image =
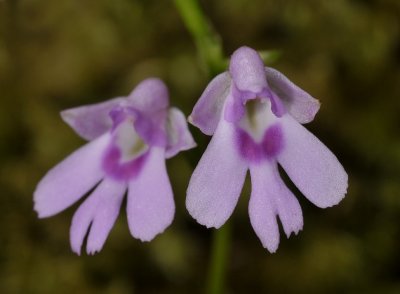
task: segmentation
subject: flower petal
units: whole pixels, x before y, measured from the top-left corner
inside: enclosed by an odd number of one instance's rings
[[[124,103],[125,99],[121,97],[119,97],[108,101],[100,103],[83,106],[69,109],[65,110],[61,112],[61,117],[78,135],[87,140],[92,140],[103,134],[109,130],[112,126],[112,120],[109,114],[111,110],[115,107]]]
[[[110,135],[107,133],[77,150],[48,172],[39,183],[34,193],[34,208],[38,213],[40,218],[52,216],[65,209],[78,200],[101,180],[104,174],[101,165],[103,153],[110,141]]]
[[[278,156],[278,161],[282,166],[291,179],[301,192],[313,203],[317,206],[323,208],[329,207],[337,204],[346,196],[348,176],[336,157],[322,142],[289,115],[285,115],[282,119],[282,124],[284,136],[284,147],[282,151]]]
[[[189,117],[189,122],[199,128],[204,134],[211,135],[214,133],[220,119],[224,103],[230,89],[231,79],[228,72],[225,72],[218,75],[210,82],[198,101],[194,107],[193,111]]]
[[[320,107],[319,101],[293,83],[285,76],[277,70],[269,67],[265,68],[268,83],[273,92],[277,94],[278,96],[283,102],[289,113],[299,122],[303,124],[306,123],[311,122],[314,118]]]
[[[108,179],[104,179],[95,190],[78,209],[74,215],[70,230],[70,241],[72,250],[80,256],[81,247],[88,230],[90,230],[87,240],[87,254],[93,254],[101,250],[119,214],[120,209],[124,194],[126,190],[126,184],[114,181]]]
[[[186,205],[189,212],[199,223],[208,227],[213,227],[218,228],[223,225],[232,213],[236,205],[242,189],[247,170],[247,165],[241,158],[235,149],[234,132],[231,125],[222,118],[213,137],[192,175],[187,192]]]
[[[255,50],[248,47],[243,46],[236,50],[232,55],[230,62],[229,72],[236,87],[241,91],[245,91],[255,93],[261,93],[267,86],[266,76],[264,68],[264,64],[259,54]]]
[[[166,158],[170,158],[174,156],[181,151],[190,149],[195,147],[196,144],[188,128],[187,122],[185,117],[183,113],[177,108],[174,107],[169,109],[167,123],[167,132],[168,142],[167,147],[165,153]]]
[[[146,113],[152,113],[167,109],[169,105],[169,97],[168,90],[166,86],[163,81],[157,78],[148,78],[139,83],[136,87],[131,93],[128,97],[129,104],[136,109]]]
[[[175,207],[171,185],[168,176],[165,164],[165,153],[163,148],[153,147],[150,151],[149,157],[145,163],[141,172],[132,180],[129,183],[127,206],[127,213],[129,228],[131,233],[134,237],[144,241],[150,241],[158,234],[163,232],[171,223],[174,217]]]
[[[168,90],[164,82],[157,78],[151,78],[141,81],[128,97],[128,104],[133,112],[135,113],[135,129],[146,142],[148,144],[160,147],[165,147],[166,143],[165,125],[166,121],[167,111],[169,103],[169,97]]]
[[[252,184],[252,190],[249,205],[249,215],[252,226],[255,232],[263,244],[264,248],[267,248],[272,254],[276,251],[279,245],[279,238],[280,240],[278,224],[276,217],[276,208],[273,199],[276,187],[276,184],[271,177],[269,168],[261,168],[257,165],[250,167],[251,180]]]
[[[267,162],[261,165],[254,165],[250,167],[252,186],[252,191],[249,206],[249,214],[252,226],[264,247],[273,253],[277,250],[279,243],[279,230],[276,217],[278,214],[287,237],[293,232],[296,234],[302,229],[303,223],[302,211],[298,201],[292,193],[283,182],[279,174],[276,163]]]
[[[165,127],[167,115],[167,110],[161,110],[153,113],[137,112],[134,124],[136,131],[145,142],[150,145],[161,147],[165,147],[167,143],[167,140]]]

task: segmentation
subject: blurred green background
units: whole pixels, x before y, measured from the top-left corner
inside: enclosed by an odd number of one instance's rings
[[[130,237],[124,208],[100,255],[78,257],[69,249],[69,224],[77,205],[50,219],[38,220],[33,210],[32,194],[37,183],[47,170],[84,143],[60,119],[59,112],[66,108],[97,102],[129,93],[138,82],[149,76],[157,76],[165,80],[170,88],[172,104],[181,107],[187,116],[209,80],[198,61],[196,49],[175,8],[172,1],[140,0],[0,0],[0,293],[199,293],[203,290],[207,273],[212,231],[196,224],[184,208],[185,191],[193,167],[205,149],[208,139],[195,128],[191,128],[199,147],[169,160],[167,164],[174,190],[177,209],[173,225],[151,243],[143,243]],[[280,49],[283,56],[273,65],[323,103],[315,121],[307,126],[337,155],[350,176],[348,195],[338,206],[324,210],[315,207],[298,193],[306,225],[300,234],[287,240],[282,234],[279,250],[273,255],[264,250],[251,227],[247,213],[249,190],[248,183],[230,222],[233,227],[227,282],[227,293],[400,293],[400,0],[310,0],[306,1],[290,0],[207,0],[200,3],[222,36],[225,54],[229,56],[238,46],[247,45],[259,50]]]

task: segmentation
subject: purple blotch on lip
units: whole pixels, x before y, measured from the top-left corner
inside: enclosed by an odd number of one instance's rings
[[[253,163],[257,163],[265,159],[270,159],[274,158],[282,151],[284,143],[283,140],[283,135],[281,127],[279,124],[274,124],[266,130],[261,142],[257,143],[253,139],[246,131],[240,128],[236,129],[237,134],[236,138],[237,140],[237,144],[240,155],[245,159]]]
[[[124,163],[120,163],[121,153],[117,146],[111,145],[106,151],[103,159],[102,166],[107,176],[116,180],[122,181],[126,181],[130,180],[134,178],[138,175],[147,159],[148,152],[135,159],[129,161]]]

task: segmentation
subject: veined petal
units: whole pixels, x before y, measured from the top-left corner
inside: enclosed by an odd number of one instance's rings
[[[247,170],[247,164],[243,161],[235,147],[234,137],[235,135],[231,125],[222,118],[213,137],[192,175],[187,192],[186,205],[189,212],[199,223],[209,227],[213,227],[218,228],[223,225],[232,213],[236,205],[242,189]]]
[[[112,120],[109,114],[111,110],[115,107],[124,103],[125,99],[121,97],[119,97],[105,102],[82,106],[65,110],[61,112],[61,117],[78,135],[87,140],[92,140],[98,137],[108,131],[112,126]]]
[[[225,72],[218,75],[210,82],[198,101],[194,107],[193,111],[189,118],[189,122],[199,128],[204,134],[211,135],[214,133],[219,121],[221,117],[223,106],[230,89],[231,80],[230,76],[228,72]]]
[[[279,243],[279,230],[277,222],[277,215],[278,215],[288,238],[293,231],[296,234],[302,229],[303,223],[302,211],[298,201],[281,179],[275,162],[258,165],[254,165],[250,167],[251,180],[252,184],[252,191],[249,206],[249,214],[252,226],[264,247],[273,253],[277,250]]]
[[[101,165],[102,163],[102,157],[105,150],[110,141],[110,135],[107,133],[77,150],[49,171],[39,183],[34,193],[34,208],[38,213],[40,218],[52,216],[65,209],[77,201],[100,181],[104,175]]]
[[[311,122],[314,118],[320,107],[319,101],[300,88],[292,82],[285,76],[277,70],[266,66],[265,70],[268,83],[270,87],[277,95],[283,102],[288,112],[299,122],[303,124],[306,123]]]
[[[348,176],[336,157],[322,142],[289,115],[285,115],[282,119],[282,124],[284,137],[285,147],[278,156],[278,161],[282,166],[291,179],[301,192],[313,203],[317,206],[323,208],[329,207],[338,204],[344,197],[346,193],[348,184]]]
[[[195,147],[196,144],[188,128],[187,122],[185,117],[183,113],[177,108],[174,107],[169,109],[167,121],[167,136],[168,140],[167,147],[165,153],[166,158],[170,158],[174,156],[178,153],[183,150],[187,150]]]
[[[256,93],[261,93],[267,86],[266,76],[264,68],[264,64],[259,54],[255,50],[245,46],[243,46],[236,50],[232,55],[230,62],[229,72],[236,87],[241,91]]]
[[[153,147],[141,172],[135,178],[129,182],[127,206],[127,213],[129,228],[131,233],[134,237],[144,241],[150,241],[158,234],[163,232],[171,223],[174,217],[175,207],[171,185],[168,176],[165,164],[165,153],[163,148]]]
[[[87,254],[93,254],[101,250],[119,214],[120,208],[126,188],[127,188],[125,183],[117,182],[105,178],[95,190],[78,209],[74,215],[70,230],[70,241],[72,250],[79,255],[80,255],[82,243],[88,231],[89,233],[87,240]]]
[[[136,109],[146,113],[150,113],[157,112],[161,110],[167,110],[169,103],[169,97],[168,90],[166,86],[163,81],[157,78],[148,78],[139,83],[136,87],[131,93],[128,97],[129,104],[133,106]]]

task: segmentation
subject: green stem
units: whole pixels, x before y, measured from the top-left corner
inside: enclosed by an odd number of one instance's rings
[[[224,288],[226,277],[227,267],[227,263],[229,255],[229,246],[231,238],[231,228],[229,223],[227,223],[221,228],[213,232],[213,240],[211,256],[211,261],[209,269],[209,273],[208,277],[206,293],[209,294],[218,294],[225,293]]]
[[[201,62],[208,74],[210,78],[222,71],[226,70],[227,62],[223,55],[222,43],[219,37],[204,14],[197,0],[174,0],[176,7],[182,18],[196,45]],[[227,264],[229,254],[230,234],[230,226],[227,222],[222,228],[213,232],[213,239],[206,292],[209,294],[220,294],[224,292]]]
[[[174,0],[176,6],[182,18],[196,45],[198,53],[204,68],[211,77],[222,71],[225,70],[226,63],[223,55],[221,39],[214,30],[211,24],[204,14],[197,0]]]

